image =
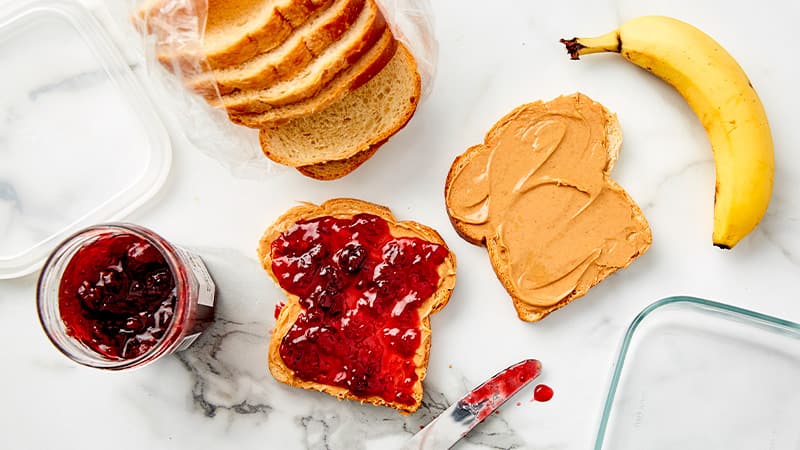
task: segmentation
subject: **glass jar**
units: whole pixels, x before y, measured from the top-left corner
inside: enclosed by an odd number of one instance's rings
[[[102,369],[121,370],[144,366],[165,355],[188,348],[213,321],[214,313],[215,285],[200,257],[171,244],[153,231],[136,225],[124,223],[111,223],[89,227],[72,235],[57,247],[46,262],[38,281],[37,304],[41,325],[51,341],[63,354],[79,364]]]

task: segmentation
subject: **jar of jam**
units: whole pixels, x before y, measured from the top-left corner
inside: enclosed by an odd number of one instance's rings
[[[168,354],[185,349],[210,325],[214,315],[215,285],[202,261],[198,256],[171,244],[149,229],[126,223],[112,223],[90,227],[71,236],[57,247],[45,264],[38,282],[37,303],[40,322],[51,341],[64,355],[81,364],[101,369],[118,370],[140,367]]]

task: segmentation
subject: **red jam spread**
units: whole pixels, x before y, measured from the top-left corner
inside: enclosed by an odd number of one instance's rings
[[[144,239],[130,234],[107,234],[100,237],[79,249],[67,264],[59,285],[59,310],[68,334],[98,353],[113,359],[130,359],[138,357],[149,350],[162,338],[172,321],[176,302],[175,278],[162,254]]]
[[[419,306],[437,290],[440,278],[437,270],[449,254],[444,246],[414,238],[396,238],[391,235],[388,223],[375,215],[359,214],[350,219],[327,217],[298,222],[273,242],[271,250],[272,269],[283,289],[299,297],[302,310],[296,321],[282,341],[280,354],[284,362],[300,379],[344,388],[361,397],[377,396],[387,401],[407,405],[414,405],[413,388],[418,379],[412,360],[421,343]]]

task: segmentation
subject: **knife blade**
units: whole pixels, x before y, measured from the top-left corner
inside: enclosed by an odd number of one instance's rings
[[[513,365],[495,375],[487,381],[471,391],[448,408],[417,433],[403,446],[401,450],[434,450],[448,449],[467,434],[472,428],[482,421],[525,386],[538,376],[541,370],[541,363],[534,359],[528,359]]]

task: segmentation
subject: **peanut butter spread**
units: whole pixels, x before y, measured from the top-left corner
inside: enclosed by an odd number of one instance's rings
[[[473,147],[455,162],[449,178],[446,193],[448,212],[460,233],[474,242],[486,242],[495,271],[514,299],[521,319],[537,320],[564,303],[580,296],[611,273],[626,266],[647,249],[651,242],[650,230],[639,208],[621,187],[608,176],[621,140],[615,118],[599,104],[579,93],[545,103],[539,102],[522,106],[501,120],[488,134],[484,145]]]

